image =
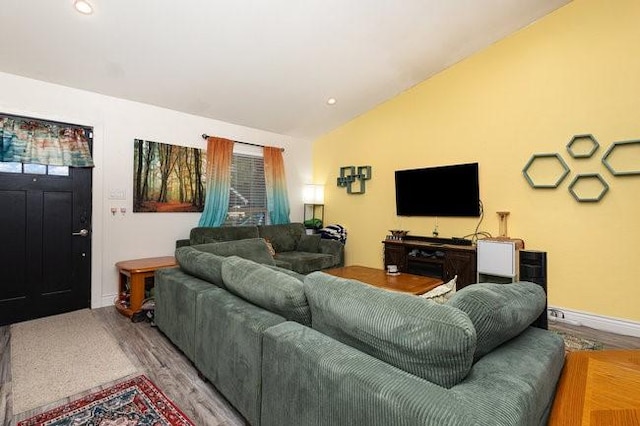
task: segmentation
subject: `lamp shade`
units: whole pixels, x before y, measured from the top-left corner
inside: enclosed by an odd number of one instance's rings
[[[303,202],[306,204],[324,204],[324,186],[322,185],[308,184],[304,186],[303,193]]]

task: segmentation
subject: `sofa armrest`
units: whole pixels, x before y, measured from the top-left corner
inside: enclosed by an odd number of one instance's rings
[[[450,389],[457,396],[464,401],[464,405],[471,409],[480,423],[486,425],[494,424],[505,425],[519,424],[524,425],[545,425],[554,399],[556,387],[564,364],[565,354],[563,339],[556,333],[538,328],[530,327],[518,336],[499,346],[476,362],[468,375],[462,382]]]
[[[451,391],[392,366],[378,359],[339,342],[313,329],[291,322],[287,322],[268,328],[263,337],[262,408],[261,424],[265,426],[296,425],[355,425],[384,426],[401,423],[406,426],[421,425],[479,425],[472,413]]]
[[[336,240],[325,239],[321,239],[319,245],[319,251],[320,253],[333,255],[338,261],[337,265],[334,267],[339,267],[344,266],[344,244]]]
[[[219,288],[208,282],[187,274],[179,268],[159,268],[155,273],[155,316],[154,320],[159,329],[192,360],[194,359],[196,324],[196,300],[199,293]]]
[[[181,247],[190,246],[190,239],[179,239],[181,240],[176,240],[176,249]]]

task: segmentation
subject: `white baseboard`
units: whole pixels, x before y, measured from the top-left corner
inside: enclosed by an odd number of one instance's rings
[[[622,319],[602,316],[590,313],[566,309],[561,307],[549,306],[547,313],[554,311],[564,314],[557,317],[548,314],[549,321],[565,322],[569,324],[585,326],[600,330],[628,336],[640,337],[640,322],[638,322]]]
[[[101,302],[101,306],[99,307],[113,306],[116,297],[116,293],[112,295],[102,296]]]

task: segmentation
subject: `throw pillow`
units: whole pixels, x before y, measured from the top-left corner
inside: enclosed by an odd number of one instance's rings
[[[419,296],[421,297],[432,300],[438,303],[444,303],[452,297],[456,290],[457,275],[448,282],[437,287]]]
[[[448,301],[447,305],[460,309],[467,314],[473,323],[477,334],[477,344],[474,357],[476,361],[496,347],[518,335],[534,322],[545,308],[546,295],[542,287],[536,284],[528,282],[517,282],[512,284],[480,283],[470,285],[458,292]]]
[[[197,249],[196,246],[186,246],[176,249],[175,253],[175,257],[182,271],[199,278],[210,282],[225,289],[221,274],[221,268],[223,257],[212,253],[208,253]]]
[[[268,250],[271,255],[271,256],[275,256],[276,252],[271,242],[267,239],[262,239],[264,240]]]
[[[476,345],[476,332],[470,319],[466,314],[445,304],[427,303],[415,296],[385,290],[353,280],[337,277],[321,272],[313,272],[305,277],[304,289],[311,310],[312,327],[320,332],[394,366],[449,389],[465,378],[471,368]]]
[[[226,257],[222,262],[222,277],[227,289],[239,297],[265,309],[282,316],[290,321],[295,321],[308,326],[311,324],[311,314],[304,291],[303,283],[299,279],[284,273],[236,256]]]
[[[302,235],[297,245],[297,251],[315,253],[319,252],[319,248],[321,236],[320,234],[316,234],[308,235],[304,234],[306,235]]]

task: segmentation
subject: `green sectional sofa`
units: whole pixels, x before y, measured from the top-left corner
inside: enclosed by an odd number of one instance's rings
[[[525,282],[509,284],[478,283],[460,290],[444,304],[407,294],[386,291],[354,280],[343,279],[319,271],[306,275],[237,256],[222,256],[187,246],[175,251],[179,267],[156,271],[156,322],[160,330],[193,361],[199,370],[252,425],[274,426],[293,425],[387,426],[392,425],[545,425],[564,361],[564,341],[555,333],[529,326],[544,309],[545,295],[540,286]]]
[[[344,245],[337,240],[322,239],[320,234],[307,235],[303,223],[289,223],[291,224],[226,227],[198,227],[191,229],[189,238],[176,241],[176,248],[185,246],[196,245],[218,242],[225,242],[245,239],[262,238],[269,242],[275,251],[273,258],[277,266],[304,274],[324,269],[339,267],[344,265]]]

